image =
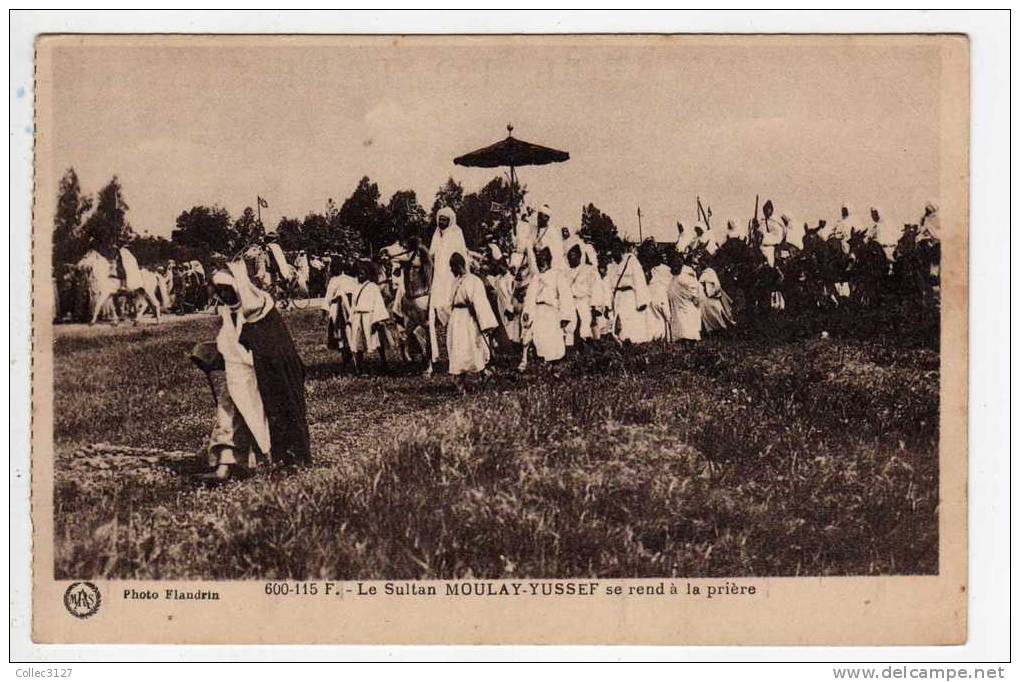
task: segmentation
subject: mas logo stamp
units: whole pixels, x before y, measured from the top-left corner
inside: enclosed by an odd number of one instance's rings
[[[101,595],[97,586],[91,582],[73,582],[66,590],[64,596],[64,604],[69,613],[80,619],[87,619],[97,612],[101,604]]]

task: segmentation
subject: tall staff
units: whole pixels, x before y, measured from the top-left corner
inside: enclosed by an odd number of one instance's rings
[[[637,214],[639,226],[639,243],[643,242],[642,218],[641,210],[639,206],[637,209]]]
[[[259,195],[257,195],[257,216],[259,228],[263,234],[265,231],[261,218],[261,208],[268,208],[269,206],[266,200],[265,200]]]
[[[706,228],[710,230],[711,228],[710,222],[711,210],[710,208],[706,210],[703,206],[700,200],[700,196],[696,196],[697,206],[697,211],[700,218],[704,221]]]

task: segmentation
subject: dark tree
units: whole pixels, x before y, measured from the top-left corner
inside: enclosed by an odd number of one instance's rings
[[[590,202],[582,211],[580,235],[590,241],[601,256],[606,257],[613,255],[621,255],[627,246],[620,237],[616,226],[611,217],[603,213]]]
[[[236,240],[228,212],[220,207],[195,206],[189,210],[181,213],[176,220],[176,226],[171,235],[171,242],[196,250],[208,256],[213,253],[225,254],[232,253],[231,249]]]
[[[130,241],[134,234],[125,214],[129,208],[124,199],[118,178],[114,176],[98,195],[95,209],[85,222],[82,231],[86,249],[95,248],[108,257],[112,257],[113,253],[118,245]]]
[[[164,264],[169,260],[173,260],[179,263],[191,260],[197,260],[208,263],[208,251],[185,245],[157,236],[147,235],[136,237],[130,244],[130,248],[141,266],[151,266]]]
[[[249,206],[244,209],[241,216],[237,218],[234,222],[232,230],[232,238],[228,250],[224,255],[231,257],[235,254],[241,251],[258,237],[264,233],[262,226],[259,222],[254,210]]]
[[[465,240],[469,248],[477,248],[489,239],[493,237],[501,249],[509,248],[512,241],[513,225],[511,210],[513,199],[510,183],[501,176],[496,176],[477,192],[464,196],[458,212],[458,222],[464,231]],[[517,188],[517,202],[521,200],[526,190]]]
[[[380,203],[380,194],[378,185],[365,176],[360,181],[352,194],[341,207],[338,214],[339,224],[356,230],[364,242],[374,251],[390,243],[394,240],[387,217],[386,209]]]
[[[82,219],[92,206],[92,198],[82,194],[78,177],[73,168],[69,168],[61,179],[58,194],[53,237],[53,265],[77,262],[83,255],[86,249],[82,233]]]
[[[309,241],[303,229],[302,222],[294,218],[282,217],[279,222],[276,229],[281,247],[286,250],[300,250],[309,248]]]
[[[330,200],[327,205],[325,214],[311,213],[305,217],[302,227],[302,231],[308,241],[310,252],[318,254],[339,254],[344,257],[352,260],[369,256],[369,251],[357,230],[350,226],[342,223],[334,202]]]
[[[440,208],[447,206],[451,207],[456,211],[460,209],[464,199],[464,191],[462,185],[451,177],[437,190],[429,216],[429,222],[430,226],[434,227],[435,221],[435,217]]]
[[[414,190],[400,190],[393,194],[386,207],[386,211],[389,223],[389,230],[397,238],[415,235],[420,236],[425,235],[428,222],[428,216],[422,206],[418,202]]]

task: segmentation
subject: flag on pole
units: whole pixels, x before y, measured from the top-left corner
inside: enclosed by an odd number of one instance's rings
[[[265,199],[264,200],[261,196],[257,196],[257,200],[260,207],[268,208],[268,204]]]

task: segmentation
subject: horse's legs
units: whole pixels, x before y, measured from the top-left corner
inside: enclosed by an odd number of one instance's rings
[[[423,358],[431,359],[431,350],[429,346],[428,332],[426,327],[419,324],[412,329],[410,336],[413,336],[422,351]]]
[[[151,293],[147,291],[143,290],[146,298],[149,304],[153,307],[155,315],[156,322],[159,324],[161,315],[161,306],[157,299],[155,295],[156,291]]]
[[[522,358],[518,368],[519,371],[525,371],[528,366],[528,354],[530,342],[522,343]]]
[[[147,293],[143,290],[139,290],[134,293],[135,318],[133,323],[135,326],[139,325],[146,311],[149,300]]]
[[[111,292],[105,291],[100,291],[94,304],[92,317],[89,323],[91,325],[95,324],[104,306],[111,297]],[[118,320],[115,309],[112,312],[114,321]]]

